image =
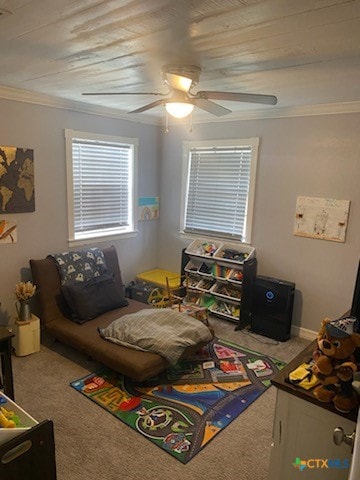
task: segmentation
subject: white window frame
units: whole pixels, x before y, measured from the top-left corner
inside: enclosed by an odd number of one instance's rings
[[[126,237],[131,237],[136,235],[137,217],[136,201],[137,197],[138,161],[138,139],[84,132],[69,129],[65,129],[66,153],[67,191],[68,227],[69,244],[74,245],[78,245],[92,243]],[[74,227],[74,199],[73,176],[73,157],[72,152],[74,139],[86,140],[121,144],[129,146],[132,152],[132,159],[129,171],[129,213],[130,221],[128,226],[114,228],[102,229],[97,231],[89,232],[76,233]]]
[[[245,223],[245,236],[241,239],[242,243],[251,244],[255,191],[257,163],[258,158],[259,138],[254,136],[253,138],[243,139],[210,140],[196,141],[183,141],[183,159],[182,178],[180,232],[183,235],[190,238],[198,236],[209,236],[209,233],[192,233],[185,230],[185,218],[187,206],[188,187],[189,183],[190,161],[190,152],[192,148],[211,147],[242,147],[251,146],[250,179],[247,203]],[[220,234],[213,235],[218,238],[228,240],[231,238],[224,233],[224,237]],[[234,241],[239,240],[239,238],[234,237]]]

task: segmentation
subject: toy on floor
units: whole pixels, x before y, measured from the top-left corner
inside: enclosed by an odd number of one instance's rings
[[[314,358],[313,373],[319,380],[321,384],[314,389],[314,395],[320,402],[332,402],[337,410],[345,413],[349,412],[359,404],[359,398],[352,385],[354,375],[359,369],[355,356],[356,349],[360,346],[360,334],[356,333],[357,320],[353,316],[336,320],[324,319],[317,338],[318,348],[314,353]]]

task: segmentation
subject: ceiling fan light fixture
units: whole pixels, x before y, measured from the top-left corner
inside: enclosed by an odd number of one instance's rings
[[[191,114],[195,106],[191,103],[185,102],[168,102],[166,103],[165,104],[165,108],[168,113],[172,116],[179,119],[184,118]]]
[[[185,92],[188,92],[192,84],[193,83],[191,78],[188,78],[184,76],[176,75],[171,73],[167,73],[165,82],[171,88]]]

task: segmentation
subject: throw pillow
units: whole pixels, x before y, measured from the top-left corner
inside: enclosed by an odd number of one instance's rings
[[[59,253],[50,255],[46,258],[53,258],[56,264],[60,277],[62,286],[76,282],[84,282],[90,278],[97,277],[106,273],[112,273],[107,269],[103,251],[96,247],[87,250]]]
[[[78,282],[62,286],[61,290],[72,313],[72,319],[76,322],[81,324],[98,316],[110,310],[128,305],[128,301],[124,297],[123,289],[115,281],[112,275],[104,274],[97,277],[90,278],[84,282]]]

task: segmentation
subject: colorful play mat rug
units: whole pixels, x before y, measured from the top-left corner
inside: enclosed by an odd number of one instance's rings
[[[105,368],[70,383],[71,386],[169,453],[184,464],[188,462],[211,440],[226,427],[271,385],[270,380],[285,364],[278,360],[244,348],[230,342],[215,338],[212,342],[205,347],[191,360],[181,361],[163,373],[143,383],[137,383],[122,375]]]

